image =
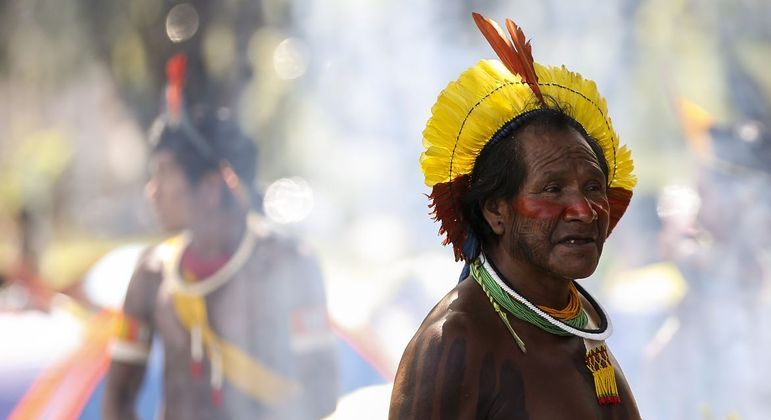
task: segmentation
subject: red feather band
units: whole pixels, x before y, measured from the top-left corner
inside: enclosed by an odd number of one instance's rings
[[[613,187],[608,189],[607,194],[609,205],[609,217],[608,236],[611,232],[625,212],[631,200],[633,192],[619,187]]]
[[[439,235],[446,235],[443,245],[452,244],[456,261],[463,259],[462,252],[463,244],[467,236],[467,225],[462,213],[462,198],[468,191],[470,187],[470,174],[465,174],[457,177],[450,182],[438,183],[433,187],[432,192],[429,196],[430,201],[429,208],[433,209],[431,213],[434,220],[440,222]]]

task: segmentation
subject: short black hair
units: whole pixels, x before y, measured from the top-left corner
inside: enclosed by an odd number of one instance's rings
[[[209,172],[219,170],[223,161],[229,165],[244,184],[251,186],[256,175],[257,148],[255,143],[242,132],[232,112],[225,108],[214,109],[204,105],[192,106],[187,117],[178,123],[173,123],[167,115],[163,115],[157,119],[150,133],[150,142],[153,153],[163,150],[168,150],[173,154],[177,162],[182,168],[189,182],[194,186]]]
[[[585,138],[596,156],[607,181],[609,174],[607,161],[599,144],[570,114],[568,110],[553,105],[548,108],[537,108],[522,114],[505,124],[484,147],[476,159],[471,175],[469,189],[462,199],[461,206],[464,220],[468,221],[469,228],[483,244],[496,243],[498,238],[486,221],[482,212],[483,203],[491,199],[512,199],[519,193],[526,176],[526,169],[521,150],[521,142],[517,139],[524,129],[531,126],[542,127],[554,130],[575,129]],[[478,255],[466,255],[467,260],[473,260]],[[478,247],[475,252],[479,252]]]

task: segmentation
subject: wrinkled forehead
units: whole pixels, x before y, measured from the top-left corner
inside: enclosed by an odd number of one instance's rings
[[[527,126],[518,136],[519,146],[526,166],[528,170],[537,168],[569,165],[575,162],[584,162],[600,168],[599,160],[584,136],[572,127],[557,127],[541,125]]]

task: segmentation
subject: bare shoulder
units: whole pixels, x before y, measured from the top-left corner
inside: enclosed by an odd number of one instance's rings
[[[138,260],[131,278],[126,294],[124,305],[124,310],[127,314],[138,317],[148,322],[151,320],[152,307],[162,279],[162,266],[163,244],[149,247],[144,251]]]
[[[484,296],[478,286],[472,281],[464,281],[457,286],[441,299],[429,313],[413,338],[413,342],[440,340],[452,340],[459,337],[474,339],[475,343],[486,338],[481,334],[484,330],[480,324],[485,322],[484,314],[480,312],[484,303]]]
[[[491,338],[486,332],[484,316],[480,318],[478,308],[481,298],[475,289],[476,285],[473,281],[464,281],[444,297],[430,312],[405,350],[395,380],[389,415],[389,419],[410,419],[431,418],[432,413],[440,413],[439,418],[458,415],[462,418],[473,418],[478,407],[480,376],[482,361],[489,352]]]

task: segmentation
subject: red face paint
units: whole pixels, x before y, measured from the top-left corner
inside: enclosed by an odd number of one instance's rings
[[[557,218],[565,211],[565,207],[560,204],[546,200],[534,199],[520,196],[515,199],[512,205],[514,212],[526,218],[545,220]]]
[[[591,209],[596,214],[598,219],[602,220],[608,217],[608,202],[605,200],[599,202],[591,200],[588,200],[582,203],[576,203],[576,205],[567,207],[555,202],[548,200],[529,198],[520,196],[516,198],[512,204],[512,208],[516,214],[529,219],[538,220],[548,220],[555,219],[563,215],[567,211],[585,211],[575,206],[585,206],[587,203]]]
[[[608,212],[607,207],[607,201],[605,200],[599,202],[589,199],[580,199],[572,205],[566,208],[566,216],[569,215],[576,217],[580,217],[580,215],[591,212],[595,216],[600,219],[607,217]]]

